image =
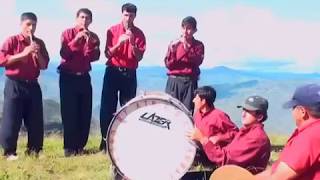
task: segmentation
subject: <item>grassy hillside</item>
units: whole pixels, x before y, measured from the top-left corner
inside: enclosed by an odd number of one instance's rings
[[[111,179],[110,176],[109,169],[110,161],[107,156],[98,152],[99,136],[94,136],[90,137],[87,147],[89,154],[70,158],[64,158],[63,151],[62,138],[57,135],[52,135],[45,138],[43,155],[38,159],[34,157],[26,157],[23,152],[26,144],[26,137],[20,137],[18,150],[19,160],[12,162],[8,162],[2,157],[0,160],[0,179],[3,180],[45,180],[49,179],[60,180],[85,180],[89,179],[102,180]],[[275,135],[271,135],[270,137],[273,144],[280,145],[284,144],[287,137]],[[273,152],[271,161],[277,158],[278,154]],[[1,148],[0,153],[3,153]]]

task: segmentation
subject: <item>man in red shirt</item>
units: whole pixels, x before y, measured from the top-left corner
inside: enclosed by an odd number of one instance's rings
[[[234,137],[238,130],[237,126],[232,122],[227,114],[214,106],[214,102],[216,97],[216,93],[215,89],[209,86],[204,86],[195,90],[195,96],[193,100],[195,111],[194,117],[195,131],[200,131],[203,136],[209,137],[211,141],[223,147],[230,143]],[[203,150],[199,150],[197,153],[194,164],[201,164],[204,166],[208,166],[212,165],[207,158]],[[192,179],[203,178],[199,177],[192,173],[188,173],[181,179]]]
[[[237,126],[232,122],[227,114],[214,106],[214,102],[216,97],[216,93],[215,89],[209,86],[205,86],[195,90],[195,96],[193,100],[195,107],[194,123],[197,130],[201,131],[202,134],[207,137],[210,137],[212,141],[219,145],[224,146],[230,143],[234,137],[238,130]]]
[[[193,111],[193,104],[192,102],[194,91],[197,87],[198,76],[200,75],[200,71],[199,66],[201,65],[204,58],[204,46],[202,42],[195,39],[193,35],[197,30],[197,23],[195,17],[188,16],[182,20],[182,33],[181,37],[177,40],[170,43],[166,56],[164,60],[166,66],[168,70],[167,74],[168,78],[165,91],[167,93],[181,101],[190,111]]]
[[[62,34],[61,40],[62,42],[62,46],[60,52],[62,58],[61,63],[58,68],[60,75],[59,83],[60,89],[60,94],[61,114],[64,131],[64,148],[66,157],[78,154],[82,154],[84,146],[86,145],[88,138],[92,113],[92,92],[91,79],[89,73],[91,69],[91,62],[98,60],[100,55],[100,51],[99,47],[100,43],[98,36],[93,32],[88,29],[92,21],[92,12],[86,8],[78,9],[76,16],[76,26],[65,30]]]
[[[257,179],[274,180],[287,180],[291,179],[306,180],[316,180],[320,179],[320,138],[319,134],[320,130],[320,85],[316,84],[306,84],[308,85],[301,86],[296,89],[291,100],[284,104],[284,108],[291,108],[293,117],[295,121],[297,128],[289,139],[281,153],[279,159],[273,164],[271,169],[265,171],[257,176]]]
[[[4,94],[3,117],[0,132],[0,138],[1,144],[4,150],[4,156],[6,156],[7,160],[15,160],[19,158],[16,153],[17,141],[22,120],[28,132],[28,140],[26,154],[34,154],[37,156],[42,149],[44,132],[43,127],[43,118],[42,95],[40,86],[37,80],[41,71],[47,68],[49,60],[49,56],[43,41],[34,35],[37,23],[37,18],[35,14],[31,12],[26,12],[21,15],[21,33],[10,37],[5,41],[0,51],[0,66],[5,67],[5,73],[7,77],[4,90]]]
[[[214,163],[219,166],[228,164],[232,164],[240,166],[246,168],[254,173],[260,172],[266,168],[268,161],[270,156],[271,146],[269,139],[263,128],[263,123],[267,118],[268,101],[260,96],[250,96],[245,101],[244,105],[238,107],[243,109],[242,116],[242,122],[243,126],[235,136],[233,140],[229,144],[224,147],[217,143],[216,139],[206,135],[196,128],[190,136],[192,139],[200,142],[208,158]]]
[[[137,8],[134,4],[127,3],[122,6],[122,22],[113,26],[107,30],[107,37],[106,42],[105,55],[107,58],[107,66],[105,71],[102,94],[101,100],[100,119],[100,125],[102,137],[100,145],[100,150],[106,150],[106,144],[105,140],[108,127],[116,111],[118,98],[120,102],[120,106],[122,106],[131,99],[136,96],[137,81],[136,76],[136,68],[138,67],[138,63],[142,60],[146,46],[146,42],[144,34],[139,28],[134,25],[134,20],[136,16]]]

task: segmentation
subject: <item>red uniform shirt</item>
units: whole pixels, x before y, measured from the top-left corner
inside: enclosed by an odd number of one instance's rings
[[[5,68],[5,73],[8,77],[12,77],[16,79],[27,80],[36,80],[40,74],[40,70],[38,65],[34,59],[33,59],[31,54],[26,57],[28,59],[25,61],[21,61],[10,64],[11,65],[7,64],[8,60],[9,57],[16,54],[21,53],[24,49],[26,47],[30,45],[30,41],[25,38],[22,34],[18,34],[10,37],[5,41],[0,51],[0,66],[6,67]],[[34,37],[33,36],[33,40],[40,45],[40,52],[47,62],[46,64],[46,68],[49,62],[49,56],[44,43],[41,39]]]
[[[296,179],[303,180],[320,180],[320,134],[319,136],[320,128],[320,119],[314,119],[313,122],[295,130],[295,131],[289,139],[287,143],[281,153],[279,159],[272,167],[272,172],[274,172],[281,161],[287,164],[291,168],[299,175]]]
[[[207,137],[215,136],[219,136],[221,141],[220,140],[219,144],[224,146],[231,142],[235,135],[238,131],[238,129],[234,123],[232,122],[227,114],[216,108],[215,108],[210,111],[203,114],[198,111],[195,115],[194,117],[194,121],[196,128],[198,128],[201,132],[201,133]]]
[[[80,30],[79,26],[78,27],[70,28],[65,30],[62,34],[61,38],[62,46],[60,52],[61,57],[62,57],[60,66],[59,67],[60,70],[72,73],[85,73],[91,70],[91,66],[90,63],[99,59],[100,51],[99,47],[100,43],[98,36],[94,33],[90,31],[90,37],[88,42],[86,44],[86,40],[84,38],[78,41],[74,41],[75,37]]]
[[[134,55],[133,52],[133,48],[128,40],[122,46],[118,48],[108,60],[106,64],[111,66],[128,68],[131,69],[136,69],[138,66],[138,61]],[[117,44],[118,40],[121,35],[126,33],[126,31],[122,23],[121,23],[114,26],[107,30],[107,36],[105,52],[107,59],[108,50]],[[140,51],[144,53],[145,52],[146,44],[146,40],[143,32],[138,27],[134,26],[131,30],[134,36],[135,45]]]
[[[232,164],[237,165],[250,170],[255,173],[260,172],[266,168],[268,161],[270,156],[271,146],[269,139],[263,128],[263,124],[258,123],[252,125],[249,127],[242,127],[239,131],[234,138],[231,143],[224,147],[218,146],[220,145],[215,145],[209,141],[206,145],[203,146],[206,154],[209,159],[213,162],[220,166],[228,164]]]
[[[178,42],[177,46],[177,50],[174,52],[172,52],[170,46],[168,49],[165,59],[165,64],[168,69],[167,75],[182,75],[191,76],[196,78],[199,76],[200,72],[199,66],[202,64],[204,57],[204,46],[202,42],[195,39],[194,38],[190,48],[186,51],[184,47],[182,42]]]

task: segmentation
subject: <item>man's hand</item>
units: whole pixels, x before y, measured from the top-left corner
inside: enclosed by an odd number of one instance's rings
[[[220,142],[221,139],[219,135],[215,135],[217,136],[211,136],[209,137],[209,141],[213,143],[214,144],[218,144],[216,143]]]
[[[135,37],[130,28],[126,30],[126,33],[129,37],[129,43],[133,46],[135,46]]]
[[[83,29],[81,30],[77,33],[75,37],[75,41],[79,41],[79,40],[84,38],[87,42],[88,42],[88,41],[90,37],[90,33],[87,29]]]
[[[127,35],[127,34],[123,34],[119,37],[118,41],[117,45],[118,43],[118,47],[119,46],[123,44],[127,41],[129,40],[130,36]]]
[[[200,142],[204,137],[200,130],[197,128],[195,128],[189,132],[188,133],[187,135],[191,140],[195,140]]]

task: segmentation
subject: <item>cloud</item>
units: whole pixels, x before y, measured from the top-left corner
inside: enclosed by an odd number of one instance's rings
[[[217,9],[211,12],[204,13],[199,19],[202,25],[199,29],[199,38],[205,40],[206,50],[206,59],[203,66],[210,67],[223,64],[231,66],[234,64],[240,64],[247,61],[252,58],[257,58],[281,61],[289,60],[293,62],[282,68],[287,70],[312,71],[320,70],[319,65],[320,55],[319,51],[320,43],[320,36],[316,35],[320,32],[320,22],[309,22],[300,20],[284,19],[274,16],[272,12],[268,10],[245,6],[236,6],[231,8]]]
[[[5,25],[6,26],[2,26],[0,33],[0,38],[1,44],[10,34],[11,36],[14,31],[14,33],[19,32],[19,18],[15,13],[15,1],[7,1],[1,3],[1,7],[0,16],[3,21],[4,21]]]

